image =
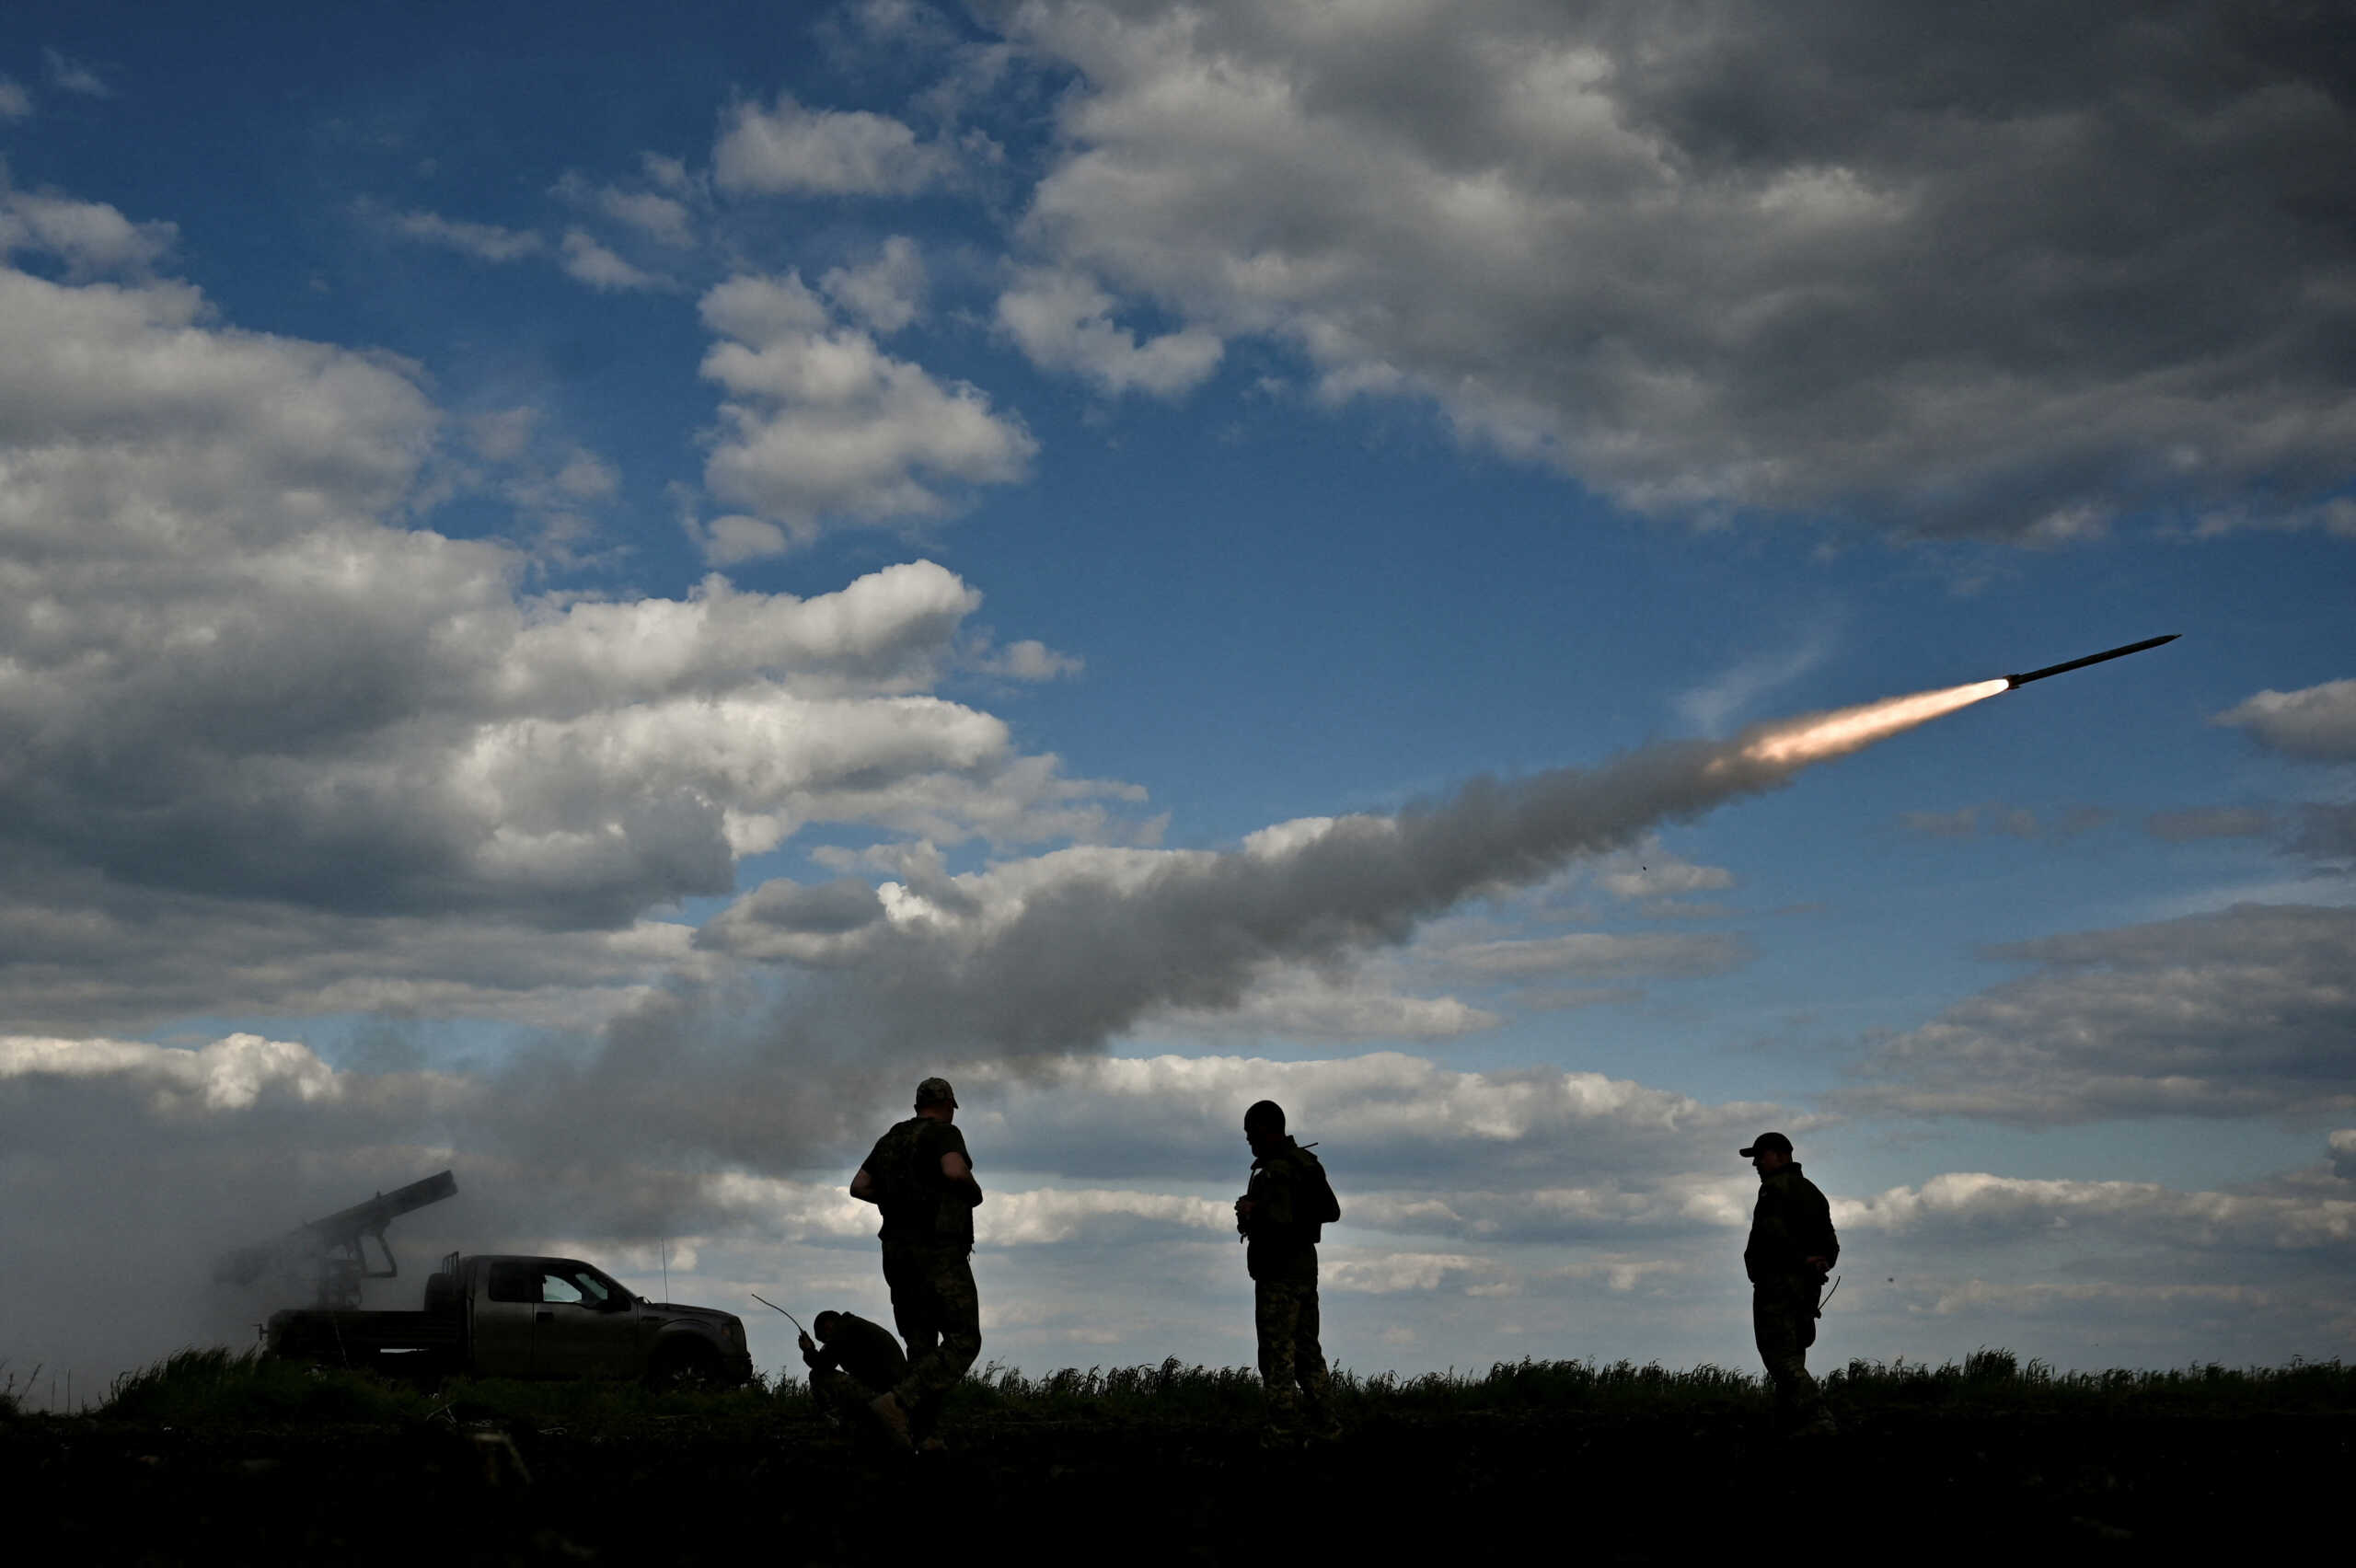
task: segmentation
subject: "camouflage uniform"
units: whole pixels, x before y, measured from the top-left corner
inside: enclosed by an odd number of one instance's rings
[[[1317,1158],[1288,1136],[1282,1148],[1255,1159],[1246,1198],[1253,1204],[1250,1217],[1240,1224],[1247,1241],[1247,1269],[1253,1281],[1259,1366],[1269,1403],[1271,1424],[1281,1432],[1298,1429],[1305,1417],[1319,1429],[1331,1426],[1329,1376],[1321,1347],[1316,1245],[1323,1224],[1339,1219],[1339,1209]]]
[[[837,1312],[834,1332],[814,1352],[803,1352],[813,1398],[823,1410],[849,1419],[883,1390],[895,1386],[907,1373],[907,1357],[887,1329],[854,1314]]]
[[[1754,1289],[1752,1309],[1755,1342],[1773,1388],[1779,1419],[1796,1424],[1821,1418],[1821,1403],[1817,1383],[1805,1366],[1805,1355],[1816,1339],[1820,1276],[1805,1261],[1811,1256],[1836,1262],[1840,1249],[1824,1194],[1804,1176],[1797,1161],[1762,1178],[1743,1261]]]
[[[897,1124],[878,1141],[864,1165],[883,1191],[882,1262],[898,1332],[907,1344],[907,1369],[890,1391],[909,1418],[912,1435],[918,1442],[931,1435],[944,1397],[976,1360],[981,1344],[977,1297],[969,1260],[973,1240],[972,1205],[940,1172],[941,1159],[952,1152],[969,1157],[962,1134],[953,1125],[920,1116]]]

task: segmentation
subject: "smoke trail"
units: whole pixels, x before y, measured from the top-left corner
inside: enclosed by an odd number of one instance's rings
[[[1019,881],[1005,870],[888,886],[848,932],[844,900],[823,900],[831,946],[782,1019],[783,1036],[860,1056],[1013,1056],[1096,1049],[1157,1008],[1230,1008],[1266,964],[1331,962],[1352,951],[1406,940],[1416,924],[1477,894],[1540,881],[1571,859],[1622,847],[1661,824],[1692,818],[1733,798],[1779,788],[1806,767],[1851,753],[2005,689],[1995,680],[1759,725],[1725,743],[1671,742],[1644,747],[1592,769],[1562,768],[1507,782],[1480,778],[1392,817],[1360,815],[1292,825],[1236,851],[1132,857],[1112,866],[1080,850],[1026,864]],[[770,947],[821,904],[815,890],[772,883],[705,928],[704,946],[750,954]]]

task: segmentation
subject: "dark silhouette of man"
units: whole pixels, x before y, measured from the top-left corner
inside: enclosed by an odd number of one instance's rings
[[[1830,1433],[1834,1427],[1804,1357],[1816,1339],[1819,1296],[1825,1277],[1839,1257],[1839,1245],[1824,1193],[1803,1174],[1787,1136],[1770,1131],[1738,1152],[1752,1161],[1761,1180],[1743,1260],[1753,1288],[1752,1312],[1756,1344],[1773,1389],[1778,1424],[1807,1435]]]
[[[963,1136],[953,1125],[957,1101],[947,1080],[930,1077],[917,1087],[913,1117],[895,1124],[878,1140],[850,1183],[850,1195],[881,1207],[883,1267],[898,1331],[907,1346],[909,1365],[898,1381],[875,1398],[868,1408],[887,1436],[904,1449],[941,1447],[934,1431],[944,1397],[977,1358],[981,1343],[977,1296],[969,1262],[974,1239],[972,1210],[984,1201]]]
[[[1248,1192],[1235,1203],[1239,1231],[1247,1243],[1246,1264],[1253,1283],[1259,1364],[1268,1403],[1270,1441],[1293,1441],[1304,1433],[1327,1437],[1335,1434],[1326,1364],[1321,1349],[1316,1247],[1323,1224],[1339,1221],[1340,1207],[1319,1159],[1287,1134],[1285,1113],[1275,1101],[1262,1101],[1246,1111],[1244,1129],[1253,1159]]]
[[[896,1386],[906,1375],[907,1361],[897,1340],[883,1326],[849,1312],[825,1310],[812,1319],[812,1332],[797,1336],[814,1400],[822,1410],[839,1420],[852,1419],[884,1391]]]

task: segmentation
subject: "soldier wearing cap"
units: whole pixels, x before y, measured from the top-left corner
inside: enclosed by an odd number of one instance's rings
[[[811,1332],[797,1336],[814,1400],[822,1410],[837,1418],[854,1417],[882,1391],[895,1387],[906,1375],[907,1360],[899,1343],[885,1328],[853,1313],[823,1309],[812,1320]]]
[[[1247,1270],[1253,1282],[1259,1365],[1269,1406],[1268,1441],[1281,1444],[1299,1440],[1306,1422],[1310,1435],[1328,1438],[1337,1432],[1330,1400],[1330,1380],[1320,1341],[1317,1246],[1323,1224],[1338,1222],[1341,1210],[1318,1157],[1286,1133],[1286,1114],[1276,1102],[1263,1100],[1247,1109],[1243,1128],[1253,1159],[1247,1193],[1234,1204],[1239,1232],[1247,1244]]]
[[[981,1345],[977,1297],[969,1262],[974,1238],[972,1210],[984,1200],[962,1134],[953,1125],[958,1102],[948,1081],[930,1077],[917,1087],[913,1117],[896,1124],[879,1139],[850,1183],[850,1195],[881,1207],[883,1267],[898,1331],[907,1348],[908,1366],[897,1383],[875,1398],[868,1408],[887,1435],[904,1447],[940,1447],[933,1434],[942,1400],[976,1360]]]
[[[1806,1367],[1804,1355],[1816,1338],[1819,1295],[1825,1276],[1838,1258],[1839,1245],[1826,1198],[1792,1158],[1794,1145],[1781,1133],[1768,1131],[1738,1153],[1752,1161],[1761,1180],[1743,1262],[1753,1286],[1752,1313],[1756,1343],[1773,1388],[1779,1423],[1806,1433],[1831,1432],[1832,1423],[1823,1409],[1816,1382]]]

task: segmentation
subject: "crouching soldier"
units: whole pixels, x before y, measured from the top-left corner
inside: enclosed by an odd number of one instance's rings
[[[814,1403],[839,1424],[856,1421],[874,1399],[898,1383],[906,1374],[907,1359],[894,1334],[878,1324],[850,1313],[831,1310],[819,1312],[811,1323],[816,1341],[807,1332],[798,1338]]]
[[[1773,1389],[1779,1426],[1810,1435],[1828,1434],[1834,1428],[1804,1358],[1816,1339],[1819,1296],[1826,1274],[1839,1257],[1839,1245],[1824,1193],[1803,1175],[1788,1137],[1770,1131],[1738,1152],[1752,1161],[1761,1180],[1743,1261],[1753,1287],[1754,1338]]]
[[[1259,1363],[1269,1407],[1269,1437],[1290,1441],[1306,1430],[1316,1436],[1333,1436],[1338,1429],[1330,1404],[1328,1374],[1321,1345],[1316,1245],[1323,1224],[1339,1221],[1340,1207],[1319,1159],[1287,1134],[1285,1113],[1275,1101],[1262,1101],[1247,1110],[1244,1126],[1253,1160],[1248,1192],[1235,1203],[1239,1231],[1247,1244],[1247,1269],[1253,1282]]]

